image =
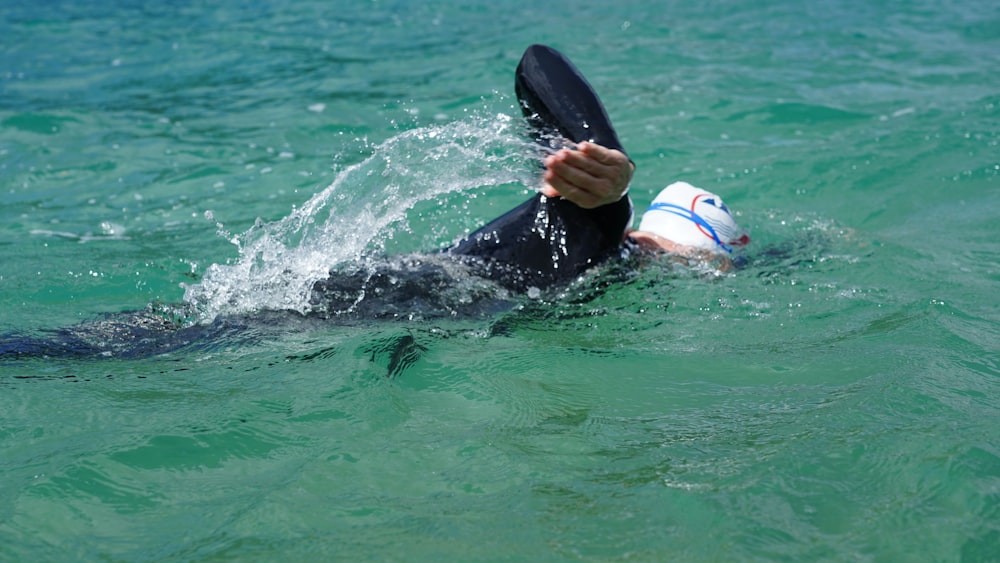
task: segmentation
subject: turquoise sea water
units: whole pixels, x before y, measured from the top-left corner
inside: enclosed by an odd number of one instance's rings
[[[577,63],[601,95],[638,169],[631,193],[640,211],[667,182],[682,179],[722,194],[754,238],[746,269],[719,277],[659,264],[599,292],[589,280],[486,319],[333,324],[284,314],[209,335],[165,356],[0,359],[0,560],[751,560],[990,561],[1000,557],[1000,182],[1000,8],[988,1],[652,2],[260,2],[115,3],[6,2],[0,16],[0,333],[35,335],[123,311],[188,303],[187,323],[208,323],[218,315],[304,308],[301,285],[366,252],[409,252],[442,246],[526,198],[533,178],[512,93],[513,70],[525,46],[538,41],[558,47]]]

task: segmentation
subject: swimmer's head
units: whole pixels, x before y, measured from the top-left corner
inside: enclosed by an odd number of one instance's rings
[[[709,251],[719,254],[728,255],[736,248],[746,245],[750,240],[747,234],[734,220],[729,210],[718,195],[702,190],[684,182],[676,182],[663,189],[655,198],[641,219],[639,230],[651,233],[680,245]]]

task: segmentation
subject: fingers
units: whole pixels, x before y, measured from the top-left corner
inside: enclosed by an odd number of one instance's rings
[[[584,141],[579,145],[577,150],[561,150],[546,159],[545,186],[542,193],[549,196],[554,192],[584,208],[592,208],[618,201],[626,191],[632,174],[633,166],[622,152]]]
[[[568,150],[560,151],[556,154],[560,156],[566,164],[587,172],[595,177],[616,177],[621,166],[629,160],[620,151],[614,151],[593,143],[585,142],[578,145],[578,150]]]
[[[546,174],[546,181],[542,188],[541,193],[548,197],[562,197],[585,209],[590,209],[598,207],[605,204],[605,198],[594,194],[571,184],[563,181],[557,177],[551,177]]]
[[[614,149],[610,149],[598,144],[590,142],[583,142],[578,145],[579,150],[587,155],[591,158],[603,164],[616,166],[628,161],[628,157],[620,151]]]
[[[573,166],[559,155],[554,155],[545,160],[547,169],[543,175],[544,184],[543,193],[551,194],[553,191],[584,208],[592,208],[600,205],[599,201],[608,189],[599,185],[600,179],[579,168]]]
[[[560,197],[559,191],[549,184],[545,183],[540,190],[542,194],[549,198],[556,197]]]

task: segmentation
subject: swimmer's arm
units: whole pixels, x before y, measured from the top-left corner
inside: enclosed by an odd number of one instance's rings
[[[626,193],[634,171],[634,166],[625,154],[620,151],[589,142],[582,142],[577,145],[576,150],[562,149],[548,156],[545,161],[546,170],[543,175],[543,185],[541,193],[548,197],[562,197],[587,210],[616,202]]]

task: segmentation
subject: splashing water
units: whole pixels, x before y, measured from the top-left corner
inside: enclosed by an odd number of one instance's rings
[[[342,171],[330,185],[278,222],[257,224],[234,240],[240,255],[233,264],[209,266],[201,283],[185,285],[184,303],[192,309],[194,322],[208,322],[220,315],[247,313],[263,310],[290,310],[306,314],[310,308],[308,299],[313,282],[325,277],[332,266],[382,252],[395,233],[411,230],[406,223],[407,212],[419,203],[452,192],[461,192],[485,186],[512,183],[531,185],[537,169],[538,149],[521,134],[520,121],[502,113],[492,116],[472,116],[466,120],[405,131],[376,146],[371,157]]]

